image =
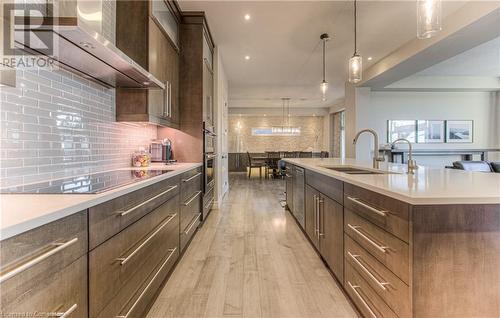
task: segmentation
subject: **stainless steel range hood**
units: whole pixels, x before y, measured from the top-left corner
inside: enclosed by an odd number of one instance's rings
[[[58,65],[77,73],[84,77],[110,87],[131,88],[151,88],[164,89],[165,85],[151,74],[121,51],[110,41],[103,36],[100,32],[96,31],[95,23],[89,23],[88,17],[98,17],[94,20],[101,20],[97,23],[102,23],[102,13],[101,1],[78,1],[69,9],[59,10],[66,15],[70,12],[69,16],[41,17],[15,17],[15,30],[14,35],[16,47],[33,54],[48,56],[56,60]],[[80,5],[88,7],[89,3],[99,4],[92,14],[84,13]],[[52,43],[51,52],[47,54],[39,47],[44,47],[48,43]]]

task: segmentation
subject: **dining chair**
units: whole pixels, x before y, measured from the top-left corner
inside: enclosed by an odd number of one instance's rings
[[[250,153],[247,150],[248,162],[249,162],[248,167],[248,178],[252,178],[251,177],[252,168],[259,168],[259,174],[261,180],[262,178],[262,167],[266,167],[266,163],[262,161],[257,161],[251,157]]]

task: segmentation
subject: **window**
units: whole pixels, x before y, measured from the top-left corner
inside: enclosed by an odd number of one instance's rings
[[[416,142],[417,124],[417,120],[388,120],[388,142],[391,143],[396,140],[400,138],[404,138],[409,140],[410,142],[414,143]]]
[[[252,135],[253,136],[300,136],[301,134],[301,128],[299,127],[290,127],[286,126],[282,127],[281,126],[277,127],[255,127],[251,129]]]

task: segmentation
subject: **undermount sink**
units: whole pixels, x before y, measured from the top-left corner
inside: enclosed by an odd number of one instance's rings
[[[341,166],[343,167],[323,167],[325,168],[336,171],[344,173],[353,175],[370,174],[376,175],[381,174],[386,174],[390,172],[380,171],[376,171],[363,169],[351,167],[347,167]]]

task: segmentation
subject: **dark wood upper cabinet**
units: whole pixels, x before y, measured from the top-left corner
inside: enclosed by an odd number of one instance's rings
[[[175,160],[187,162],[203,162],[204,158],[203,139],[203,125],[205,121],[205,127],[210,128],[214,126],[213,106],[214,86],[213,71],[212,67],[213,63],[214,43],[211,36],[204,12],[183,12],[179,38],[180,48],[179,79],[178,84],[182,89],[178,90],[178,95],[172,94],[179,101],[180,111],[177,115],[179,119],[181,133],[168,129],[161,129],[157,132],[160,138],[168,138],[172,140],[175,151]],[[175,81],[172,88],[176,85]]]
[[[179,66],[180,60],[179,35],[181,15],[176,3],[171,1],[117,1],[117,25],[116,46],[165,84],[165,90],[125,89],[116,89],[116,111],[117,121],[140,122],[148,122],[168,127],[179,128],[180,113],[179,106]]]

